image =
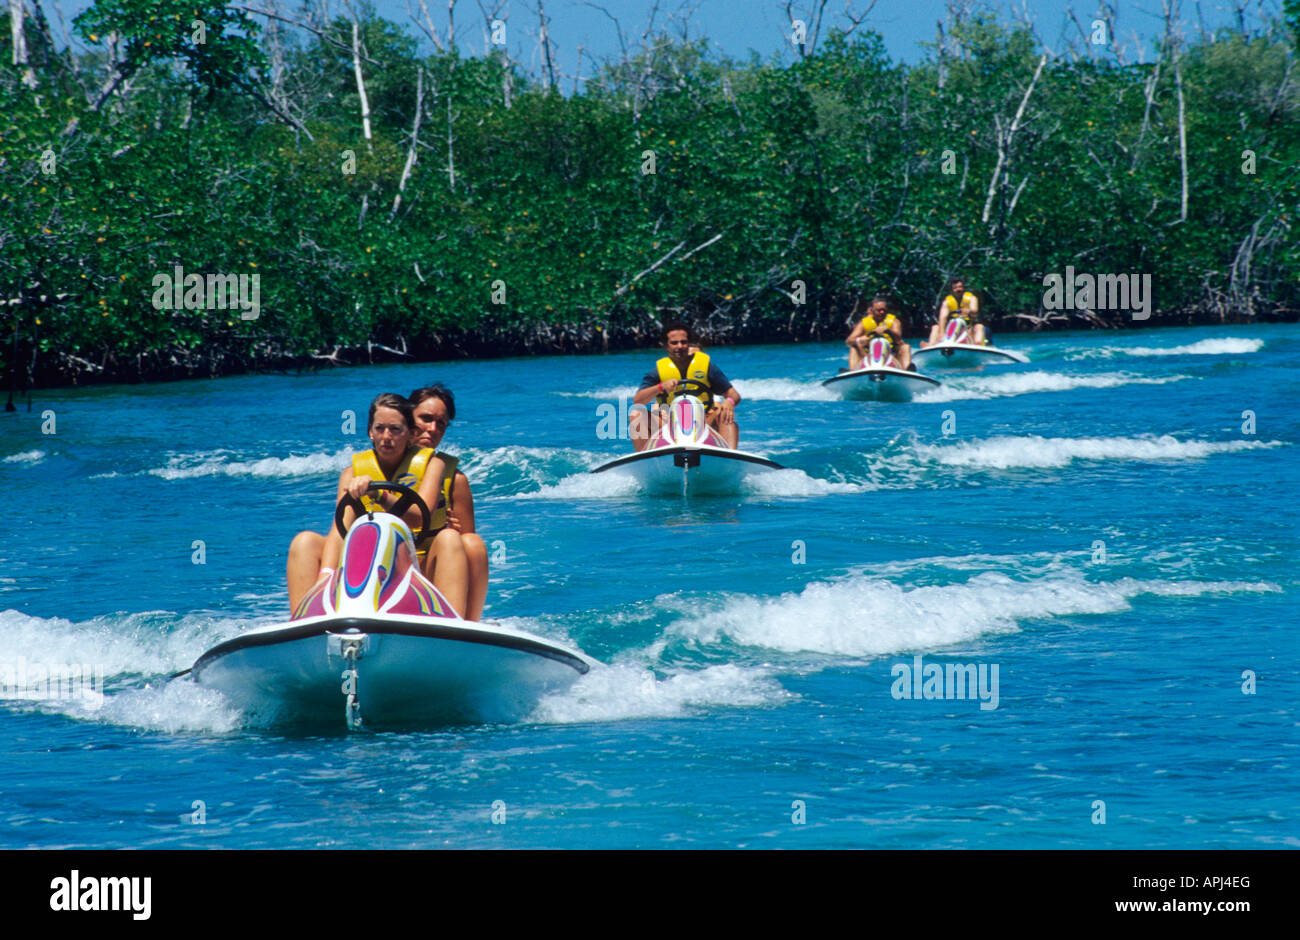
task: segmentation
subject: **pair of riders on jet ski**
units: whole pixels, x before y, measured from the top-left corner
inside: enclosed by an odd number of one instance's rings
[[[422,520],[418,508],[411,507],[403,516],[417,538],[422,569],[450,604],[469,621],[481,618],[488,582],[488,556],[484,540],[475,532],[473,499],[467,477],[457,467],[457,458],[436,450],[455,414],[454,396],[443,385],[437,384],[413,391],[408,399],[394,393],[379,394],[370,405],[367,428],[373,449],[354,454],[351,465],[343,470],[338,481],[337,500],[349,495],[363,504],[367,510],[392,507],[400,498],[391,492],[365,493],[371,482],[384,481],[403,484],[416,490],[432,514],[428,532],[419,531]],[[290,607],[294,612],[312,588],[338,567],[343,539],[332,526],[326,536],[310,531],[300,532],[291,543],[287,569]],[[344,524],[348,528],[356,514],[351,507],[345,509]]]
[[[911,348],[903,339],[902,321],[894,314],[887,312],[888,300],[881,296],[874,296],[869,303],[860,296],[854,307],[852,317],[857,321],[845,342],[849,349],[849,371],[855,371],[863,367],[865,347],[874,336],[884,336],[890,341],[892,354],[897,358],[902,368],[915,371],[911,361]],[[949,315],[960,313],[966,320],[975,344],[984,345],[988,342],[985,326],[978,322],[979,302],[975,294],[965,290],[963,278],[954,278],[950,284],[950,292],[940,304],[937,322],[931,329],[928,341],[921,341],[922,348],[941,342]]]
[[[636,451],[643,450],[666,418],[666,407],[679,383],[688,383],[689,393],[699,398],[706,409],[706,423],[720,434],[732,449],[738,449],[739,428],[735,421],[735,407],[742,400],[739,393],[708,355],[692,344],[689,328],[681,322],[673,321],[664,326],[663,335],[667,355],[657,361],[654,369],[645,375],[633,399],[633,406],[646,406],[649,410],[633,407],[629,416],[629,433]],[[657,406],[650,408],[652,400]]]

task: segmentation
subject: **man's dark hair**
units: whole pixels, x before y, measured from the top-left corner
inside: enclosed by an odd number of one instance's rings
[[[671,321],[664,325],[662,332],[662,341],[666,344],[669,333],[679,331],[686,331],[688,338],[688,342],[694,341],[696,337],[692,330],[687,325],[680,321]]]
[[[887,297],[880,295],[875,295],[868,301],[865,295],[859,295],[854,305],[851,315],[852,319],[858,319],[865,315],[866,311],[877,302],[884,303],[888,309],[890,301]]]
[[[455,420],[455,405],[453,392],[437,381],[429,386],[416,389],[409,396],[410,403],[413,408],[417,407],[426,399],[431,397],[439,399],[446,406],[448,422]]]
[[[409,400],[395,393],[381,393],[372,401],[369,411],[367,430],[373,425],[377,409],[382,407],[394,409],[401,413],[408,429],[414,429],[415,425],[413,406]]]
[[[964,284],[964,278],[960,277],[954,277],[950,282],[950,290],[955,288],[958,283]]]

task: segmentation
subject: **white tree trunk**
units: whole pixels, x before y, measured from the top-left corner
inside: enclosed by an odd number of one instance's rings
[[[417,159],[418,138],[423,108],[423,69],[417,66],[417,99],[410,146],[390,215],[390,221],[395,217],[399,209],[407,182]]]
[[[9,0],[9,6],[11,25],[12,64],[21,71],[21,79],[23,84],[30,88],[37,88],[35,73],[30,66],[23,21],[26,12],[24,0]]]
[[[1044,53],[1040,59],[1032,79],[1024,95],[1011,125],[1003,136],[999,127],[998,143],[998,160],[990,183],[982,216],[982,223],[988,223],[997,186],[1003,170],[1009,161],[1013,139],[1019,127],[1029,100],[1049,56]]]
[[[352,49],[355,78],[359,96],[361,111],[363,135],[366,141],[368,149],[373,153],[373,147],[369,105],[362,72],[360,52],[359,25],[355,17],[352,22]]]

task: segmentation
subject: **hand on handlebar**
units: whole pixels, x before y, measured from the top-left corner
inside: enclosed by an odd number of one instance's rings
[[[352,481],[348,484],[347,493],[354,499],[360,499],[366,492],[372,481],[371,477],[364,475],[354,477]]]

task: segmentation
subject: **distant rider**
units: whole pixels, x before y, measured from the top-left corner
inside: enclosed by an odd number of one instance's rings
[[[979,300],[975,294],[965,290],[963,278],[954,278],[950,284],[950,292],[941,302],[938,312],[938,321],[931,329],[929,341],[921,344],[923,348],[942,341],[948,317],[957,312],[966,319],[973,344],[983,345],[987,343],[985,326],[979,322]]]
[[[734,417],[735,406],[743,399],[719,368],[711,363],[709,355],[701,351],[693,351],[688,328],[680,322],[669,322],[663,332],[667,356],[658,360],[654,370],[646,374],[633,400],[634,406],[647,405],[653,400],[659,407],[654,410],[654,428],[647,428],[646,411],[634,408],[629,420],[631,437],[636,451],[644,449],[663,416],[663,411],[679,381],[699,382],[688,393],[700,398],[705,407],[707,423],[722,436],[733,450],[738,447],[739,430]]]
[[[857,322],[845,342],[849,349],[849,370],[854,371],[863,368],[865,348],[874,336],[883,335],[890,339],[893,353],[903,369],[912,369],[910,347],[903,339],[902,321],[894,314],[887,312],[887,299],[876,295],[869,304],[860,296],[855,304],[852,316]]]
[[[432,525],[435,530],[445,524],[460,533],[468,567],[468,597],[466,619],[478,621],[481,617],[488,587],[488,551],[483,539],[476,533],[473,497],[468,479],[463,471],[458,469],[458,458],[436,450],[436,455],[445,464],[439,508],[435,510]],[[430,386],[417,389],[408,397],[413,407],[416,428],[415,445],[436,449],[455,417],[455,403],[453,393],[439,382]]]

